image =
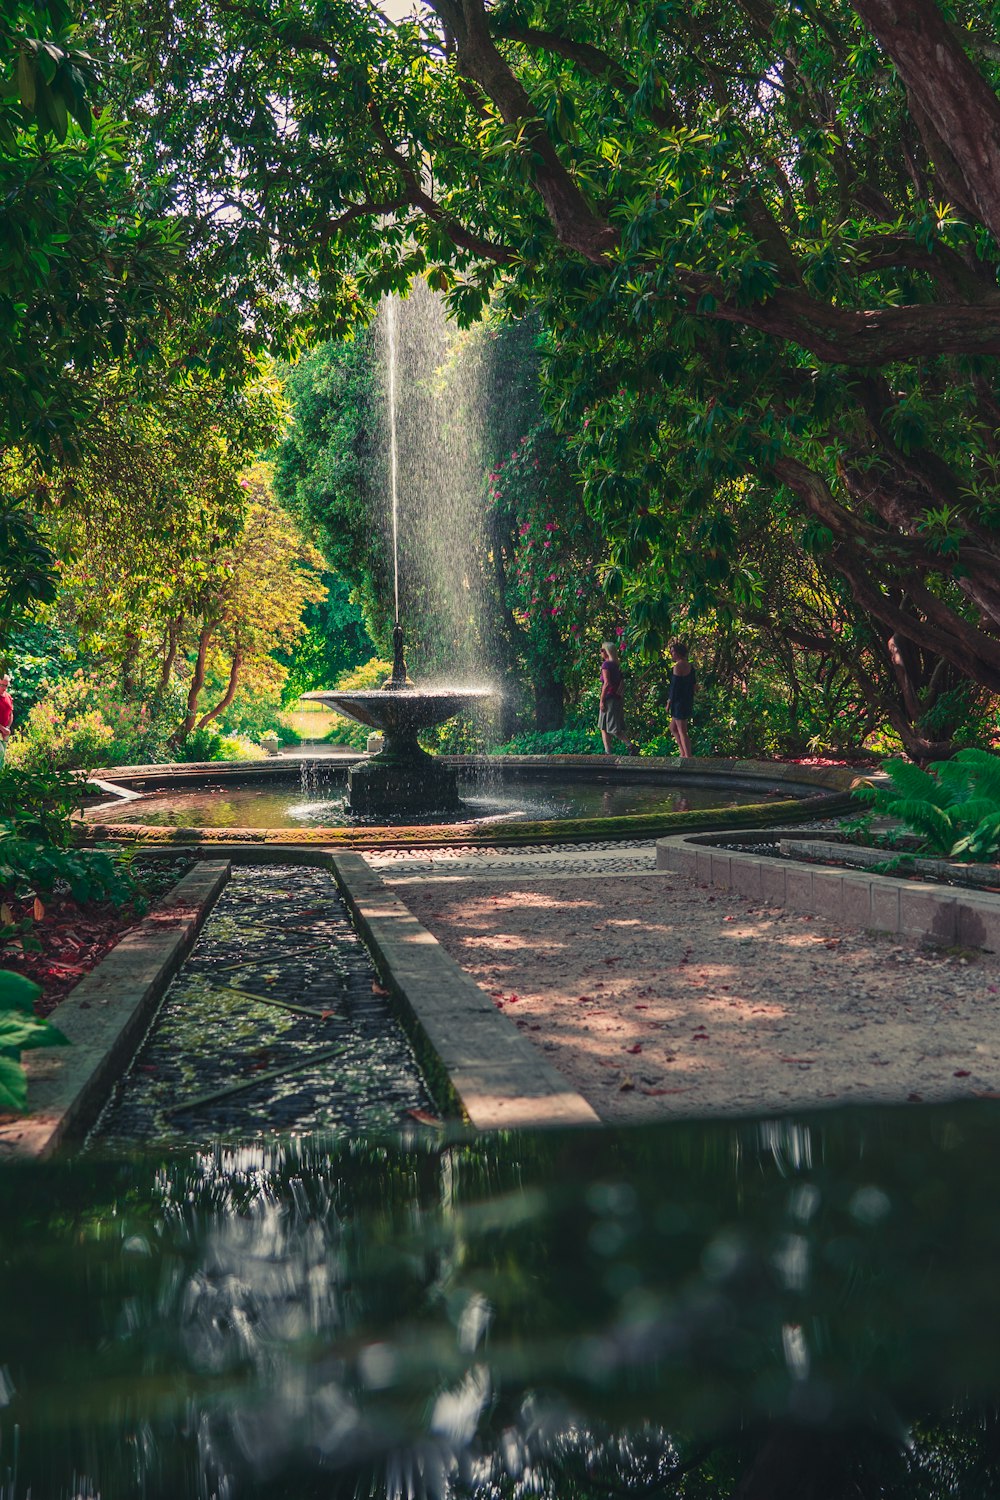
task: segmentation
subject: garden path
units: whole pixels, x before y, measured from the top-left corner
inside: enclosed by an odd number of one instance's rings
[[[368,856],[371,863],[424,925],[607,1121],[623,1122],[686,1115],[775,1111],[815,1104],[924,1101],[1000,1095],[1000,963],[994,956],[929,951],[698,885],[683,876],[655,869],[655,846],[651,843],[600,849],[474,853],[458,850]]]

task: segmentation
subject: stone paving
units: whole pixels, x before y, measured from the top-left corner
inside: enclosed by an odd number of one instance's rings
[[[152,1029],[91,1134],[102,1140],[202,1141],[221,1136],[253,1137],[277,1131],[397,1129],[435,1111],[408,1041],[392,1013],[372,961],[354,929],[332,877],[326,871],[296,867],[245,867],[235,869],[186,963],[169,988]]]

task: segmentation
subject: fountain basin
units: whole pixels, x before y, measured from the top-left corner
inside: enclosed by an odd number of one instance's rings
[[[416,739],[419,731],[443,722],[495,696],[490,688],[426,689],[398,686],[366,691],[315,691],[302,695],[383,734],[386,743],[379,753],[352,766],[348,774],[346,811],[364,817],[421,817],[436,813],[450,814],[462,809],[455,772],[449,764],[423,750]]]

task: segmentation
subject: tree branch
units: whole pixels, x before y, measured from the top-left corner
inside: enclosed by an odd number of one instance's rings
[[[506,124],[518,127],[532,158],[531,177],[560,242],[593,263],[602,263],[619,242],[617,232],[594,210],[558,154],[536,113],[525,89],[498,50],[492,37],[483,0],[431,0],[432,7],[455,41],[458,69],[480,86],[495,105]]]
[[[944,142],[950,159],[941,165],[958,169],[966,190],[966,196],[985,226],[1000,240],[1000,100],[964,50],[933,0],[852,0],[853,6],[894,63],[915,107],[913,111],[929,154],[937,164]]]
[[[499,38],[553,53],[575,63],[590,75],[608,83],[623,96],[634,95],[638,88],[621,63],[593,44],[576,41],[559,33],[525,26],[507,25],[500,21],[498,28]],[[672,103],[669,110],[657,105],[651,105],[647,112],[651,120],[661,129],[676,129],[683,125],[683,119]]]

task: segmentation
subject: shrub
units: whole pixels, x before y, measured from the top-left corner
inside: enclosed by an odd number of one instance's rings
[[[42,770],[52,766],[82,769],[161,760],[167,757],[167,742],[180,714],[172,698],[144,701],[123,699],[119,689],[80,670],[52,685],[43,698],[34,704],[8,744],[7,759],[11,765],[27,770]]]
[[[178,749],[177,757],[184,762],[225,761],[254,761],[266,758],[266,752],[248,738],[244,736],[222,734],[216,729],[207,726],[191,732]]]
[[[543,732],[531,732],[514,737],[497,748],[495,753],[516,755],[573,754],[603,754],[603,746],[599,732],[594,728],[585,728],[577,723],[558,730]]]
[[[48,768],[38,771],[28,771],[5,764],[0,771],[0,825],[10,834],[49,843],[58,847],[67,846],[72,836],[71,813],[82,806],[84,783],[77,777],[65,771]]]
[[[856,789],[855,795],[869,810],[852,827],[869,833],[872,819],[877,816],[895,818],[905,831],[917,834],[923,841],[922,847],[946,856],[962,856],[976,860],[994,860],[1000,850],[1000,756],[968,747],[951,760],[934,763],[926,771],[906,760],[892,758],[881,767],[889,778],[890,786],[867,786]],[[880,840],[890,844],[900,835],[892,831]]]

